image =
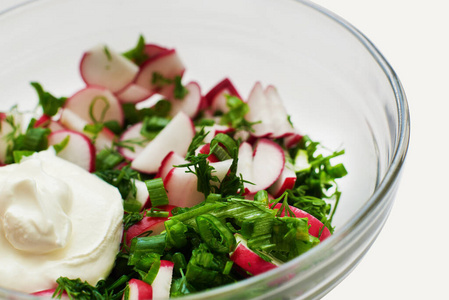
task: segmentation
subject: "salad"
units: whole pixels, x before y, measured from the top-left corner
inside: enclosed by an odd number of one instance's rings
[[[184,82],[185,67],[176,50],[148,43],[140,36],[136,47],[124,53],[118,53],[104,44],[84,52],[80,64],[80,74],[87,86],[70,97],[56,97],[36,82],[31,83],[38,95],[39,104],[31,119],[27,120],[14,106],[11,111],[0,113],[0,170],[25,163],[50,150],[58,157],[95,176],[118,190],[123,208],[119,241],[110,247],[118,249],[108,271],[97,280],[88,280],[61,274],[50,284],[30,293],[58,298],[95,299],[165,299],[182,296],[233,283],[270,270],[308,251],[333,233],[332,220],[341,194],[335,180],[348,174],[342,164],[332,164],[331,159],[343,154],[344,150],[330,151],[297,130],[293,125],[276,87],[256,82],[247,98],[242,97],[230,78],[225,78],[205,93],[198,82]],[[6,217],[0,215],[3,225],[0,229],[6,230]]]

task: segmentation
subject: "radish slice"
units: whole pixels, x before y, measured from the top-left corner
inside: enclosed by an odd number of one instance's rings
[[[167,221],[172,214],[171,211],[175,206],[167,205],[166,209],[169,213],[168,217],[150,217],[146,216],[140,221],[133,225],[126,231],[126,235],[124,235],[126,238],[126,244],[130,247],[131,241],[134,237],[142,236],[146,233],[149,233],[144,236],[151,236],[160,234],[165,228],[164,222]]]
[[[144,53],[145,51],[145,53],[149,58],[150,59],[160,54],[169,50],[169,49],[160,46],[155,44],[146,44],[145,47]]]
[[[233,262],[245,270],[253,275],[258,275],[265,272],[278,267],[281,263],[274,259],[270,262],[263,259],[257,254],[253,251],[247,246],[247,241],[239,234],[235,234],[237,245],[235,251],[231,253],[230,258]]]
[[[285,109],[277,91],[273,86],[268,86],[264,91],[260,82],[257,82],[250,93],[247,103],[250,109],[245,118],[250,122],[262,122],[254,125],[253,126],[254,131],[253,136],[260,137],[281,138],[295,133],[293,126],[290,123],[288,119],[288,115]]]
[[[121,136],[119,140],[120,142],[128,145],[134,149],[130,149],[126,147],[119,147],[118,149],[119,153],[123,155],[127,160],[133,160],[142,152],[145,147],[149,142],[147,139],[140,134],[142,127],[143,123],[139,122],[132,126],[127,129]]]
[[[229,133],[233,131],[234,129],[224,125],[215,124],[211,126],[205,126],[204,129],[205,132],[209,132],[205,138],[204,138],[203,142],[208,143],[210,143],[215,136],[219,133]]]
[[[153,290],[152,286],[143,281],[136,279],[130,279],[128,283],[128,298],[125,298],[125,294],[122,298],[124,300],[124,299],[131,300],[148,300],[153,299]]]
[[[49,124],[51,121],[51,117],[47,115],[43,114],[39,119],[38,118],[34,124],[34,126],[35,128],[40,127],[46,128]]]
[[[304,137],[298,133],[294,133],[294,134],[287,136],[284,139],[284,146],[287,148],[292,148],[296,146],[301,140]]]
[[[61,124],[67,128],[78,132],[84,134],[90,138],[92,138],[92,134],[85,132],[84,129],[88,122],[83,119],[69,109],[64,109],[61,115],[61,119],[60,120]],[[94,144],[97,151],[99,151],[105,148],[111,148],[115,139],[115,135],[107,128],[103,128],[101,132],[98,134]]]
[[[170,116],[174,116],[181,111],[187,114],[190,118],[194,118],[198,114],[202,100],[201,89],[198,83],[194,82],[191,82],[184,86],[187,89],[188,93],[183,99],[170,99],[171,104],[172,104],[170,112]]]
[[[136,103],[141,102],[147,99],[153,95],[153,94],[154,93],[149,90],[134,83],[132,83],[118,93],[116,95],[118,99],[121,103]]]
[[[161,260],[160,267],[156,276],[151,285],[153,289],[153,299],[158,299],[162,300],[169,299],[174,266],[173,262],[165,260]]]
[[[48,144],[52,146],[60,143],[69,136],[69,140],[67,144],[57,155],[62,158],[73,163],[90,172],[93,172],[95,169],[95,148],[89,139],[84,135],[75,131],[67,130],[59,130],[51,133],[48,137]]]
[[[290,208],[297,218],[307,218],[308,220],[309,230],[309,234],[316,237],[319,237],[320,241],[322,241],[331,236],[331,234],[328,228],[324,226],[324,224],[315,217],[308,213],[300,209],[290,205]],[[283,204],[279,203],[274,206],[275,209],[279,209],[281,205]],[[281,211],[281,217],[285,216],[285,211]],[[321,231],[321,236],[320,234]]]
[[[294,186],[296,182],[297,177],[292,165],[291,164],[286,162],[283,170],[279,178],[269,187],[267,191],[272,194],[276,198],[280,197],[287,189],[292,189]]]
[[[160,167],[161,163],[167,154],[172,151],[182,156],[186,155],[189,146],[195,134],[194,126],[190,118],[185,113],[179,112],[168,124],[142,151],[131,163],[131,167],[138,171],[146,173],[156,173]]]
[[[134,182],[134,184],[136,188],[136,199],[141,205],[141,210],[146,205],[149,200],[149,194],[148,189],[146,185],[143,181],[135,179]]]
[[[64,107],[65,109],[69,109],[81,117],[81,118],[89,123],[112,121],[117,121],[121,127],[124,121],[124,115],[120,104],[115,96],[107,88],[90,86],[81,90],[68,99]]]
[[[218,111],[225,113],[229,111],[229,109],[226,104],[226,96],[224,95],[229,95],[238,97],[238,98],[242,99],[240,95],[237,90],[229,79],[225,78],[210,90],[205,96],[205,103],[213,112]]]
[[[244,180],[251,182],[254,184],[244,183],[246,192],[252,194],[257,192],[257,191],[266,189],[272,185],[279,177],[284,169],[285,159],[284,151],[282,149],[279,145],[272,141],[267,139],[260,139],[256,144],[254,151],[249,143],[245,142],[242,143],[239,148],[239,158],[237,168],[237,173],[242,175]]]
[[[197,154],[209,154],[210,152],[210,143],[204,145],[199,147],[197,150]],[[217,162],[221,161],[214,155],[216,154],[210,154],[207,159],[210,162]]]
[[[169,204],[182,207],[191,207],[205,200],[204,193],[197,191],[197,186],[198,180],[196,175],[189,172],[187,167],[174,167],[166,174],[164,181],[164,185],[167,191],[167,195],[169,200]],[[232,159],[222,161],[209,164],[215,169],[211,172],[213,176],[216,176],[220,182],[227,174],[232,163]],[[211,182],[211,184],[215,185],[219,184],[216,182]]]
[[[88,85],[94,85],[103,87],[108,89],[114,93],[123,89],[133,81],[139,70],[138,66],[128,59],[104,45],[98,45],[85,53],[82,58],[80,65],[80,71],[82,78],[86,83]]]
[[[58,122],[51,120],[49,124],[48,123],[47,128],[51,130],[52,131],[56,131],[66,129],[60,122]]]
[[[174,80],[176,76],[182,76],[185,70],[185,68],[175,50],[168,50],[148,60],[141,66],[140,71],[135,79],[135,83],[140,86],[150,91],[162,94],[163,95],[171,95],[173,88],[173,84],[166,85],[162,85],[159,83],[153,83],[153,77],[157,74],[161,75],[162,77],[170,80]]]
[[[192,173],[185,173],[189,170],[185,167],[177,167],[171,169],[164,179],[164,185],[166,189],[169,202],[170,206],[171,205],[182,207],[191,207],[200,203],[205,200],[205,195],[197,190],[197,176]]]
[[[171,169],[173,169],[175,165],[180,165],[188,163],[188,161],[184,159],[184,157],[172,151],[172,152],[168,153],[161,163],[161,165],[155,177],[157,178],[159,177],[163,179],[164,180]]]

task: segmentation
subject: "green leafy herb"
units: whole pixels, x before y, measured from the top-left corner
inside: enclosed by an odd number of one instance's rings
[[[31,82],[31,84],[35,89],[39,97],[39,104],[43,109],[43,113],[48,116],[52,116],[56,115],[59,109],[59,108],[63,106],[67,99],[66,97],[62,97],[58,98],[55,97],[51,94],[45,91],[44,90],[40,84],[36,82]]]
[[[223,114],[220,121],[221,124],[226,125],[238,130],[244,130],[253,132],[252,125],[256,124],[261,122],[248,122],[244,117],[249,111],[249,107],[247,103],[243,102],[239,97],[229,95],[225,95],[226,97],[226,104],[229,109],[227,113]]]
[[[163,117],[156,116],[152,116],[150,117],[146,117],[144,118],[142,127],[140,133],[141,135],[149,140],[150,140],[154,139],[165,126],[170,122],[170,119]]]
[[[143,64],[150,57],[146,54],[145,49],[145,42],[144,37],[140,34],[136,47],[122,54],[124,56],[135,63],[139,66]]]
[[[174,86],[173,93],[174,99],[180,100],[184,99],[187,94],[188,94],[188,89],[183,86],[181,81],[182,77],[178,75],[173,78],[173,79],[165,77],[164,75],[158,72],[154,72],[152,78],[152,84],[157,85],[155,86],[162,87],[167,86],[173,84]]]
[[[183,85],[182,84],[181,80],[181,76],[176,76],[174,80],[174,87],[173,94],[175,99],[181,100],[185,98],[185,97],[189,92],[187,88]]]

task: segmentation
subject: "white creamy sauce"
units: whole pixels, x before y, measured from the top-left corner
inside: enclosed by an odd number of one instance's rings
[[[63,276],[73,279],[79,278],[93,285],[108,275],[113,265],[121,241],[122,229],[123,207],[121,196],[117,189],[79,167],[56,156],[53,149],[34,154],[30,157],[22,159],[20,163],[0,167],[0,287],[29,293],[56,287],[56,279]]]

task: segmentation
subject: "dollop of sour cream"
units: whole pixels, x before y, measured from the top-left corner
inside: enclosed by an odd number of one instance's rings
[[[20,163],[0,167],[0,287],[29,293],[56,287],[56,279],[62,276],[74,279],[79,278],[93,285],[107,276],[112,268],[120,245],[122,232],[123,206],[121,196],[117,189],[81,168],[56,156],[54,150],[50,149],[22,159]]]

